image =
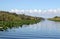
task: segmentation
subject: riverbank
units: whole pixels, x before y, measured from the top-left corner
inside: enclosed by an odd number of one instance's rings
[[[17,27],[21,26],[19,27],[22,27],[22,25],[27,25],[37,23],[41,21],[42,20],[44,19],[41,17],[35,17],[22,14],[18,14],[10,12],[2,11],[0,11],[0,30],[6,30],[8,28]]]
[[[48,18],[48,20],[59,22],[60,22],[60,17],[56,16],[52,18]]]

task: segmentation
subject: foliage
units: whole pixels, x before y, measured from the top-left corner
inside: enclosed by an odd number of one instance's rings
[[[60,17],[58,16],[53,17],[55,18],[48,18],[48,20],[55,21],[56,22],[60,22]]]
[[[0,11],[0,30],[6,30],[8,28],[17,27],[21,26],[21,28],[23,24],[27,25],[36,23],[42,20],[44,18],[38,17],[34,17],[22,14],[19,14],[19,15],[15,13],[4,11]]]

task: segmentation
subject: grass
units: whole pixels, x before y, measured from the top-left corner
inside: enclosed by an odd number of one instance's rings
[[[55,21],[56,22],[60,22],[60,18],[56,17],[58,18],[48,18],[48,20]]]
[[[19,27],[22,27],[22,25],[27,25],[37,23],[41,21],[42,20],[44,19],[40,17],[35,17],[22,14],[18,14],[10,12],[4,11],[0,11],[0,30],[6,30],[8,28],[17,27],[21,26]]]
[[[5,30],[8,28],[18,27],[22,27],[22,25],[27,25],[36,23],[42,21],[40,20],[23,20],[19,21],[0,21],[0,27],[3,27],[1,28],[0,29],[1,31],[1,29]]]

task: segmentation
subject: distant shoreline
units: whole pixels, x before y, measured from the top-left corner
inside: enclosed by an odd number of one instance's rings
[[[48,18],[48,20],[55,21],[56,22],[60,22],[60,17],[58,16],[56,16],[52,18]]]

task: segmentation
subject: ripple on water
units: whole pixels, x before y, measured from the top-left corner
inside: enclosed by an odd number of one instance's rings
[[[4,32],[6,31],[0,32],[0,39],[60,39],[60,23],[53,22],[51,21],[46,20],[44,21],[43,21],[39,23],[31,25],[25,25],[25,27],[23,26],[22,28],[18,28],[8,29],[8,31]]]

